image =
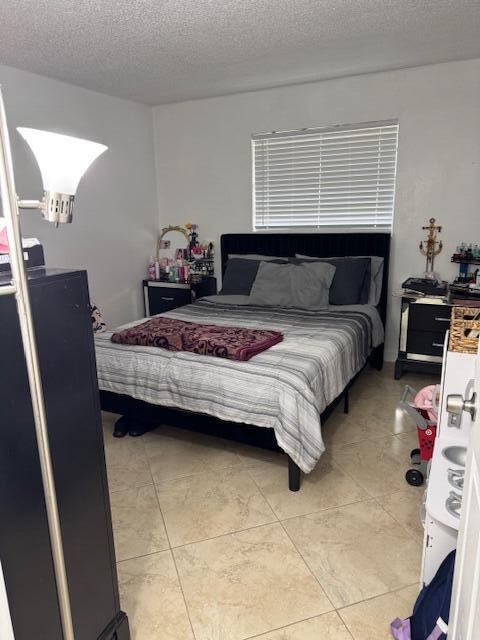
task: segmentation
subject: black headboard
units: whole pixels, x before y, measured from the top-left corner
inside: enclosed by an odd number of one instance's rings
[[[378,307],[382,320],[385,326],[388,289],[389,258],[390,248],[390,234],[385,233],[252,233],[244,234],[226,234],[221,236],[221,247],[222,273],[224,273],[229,254],[256,254],[292,257],[297,253],[318,257],[349,256],[365,256],[372,255],[384,257],[384,270],[381,296]]]

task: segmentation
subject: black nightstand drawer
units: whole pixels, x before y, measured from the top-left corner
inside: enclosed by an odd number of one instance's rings
[[[155,315],[192,303],[192,293],[190,288],[175,288],[152,286],[148,286],[148,295],[149,315]]]
[[[150,316],[166,312],[182,306],[190,304],[197,299],[202,297],[216,294],[217,290],[215,277],[208,277],[198,282],[187,284],[144,280],[143,284],[145,307],[145,316]]]
[[[443,304],[426,304],[416,303],[410,305],[409,312],[409,329],[416,331],[443,332],[444,333],[449,329],[451,312],[451,306]]]
[[[407,350],[408,354],[415,354],[439,356],[442,358],[445,335],[445,331],[441,332],[425,331],[409,331],[407,341]]]
[[[445,336],[450,327],[452,305],[448,303],[447,299],[409,294],[402,297],[398,356],[395,365],[395,378],[399,380],[404,370],[419,371],[436,375],[440,373],[441,369]]]

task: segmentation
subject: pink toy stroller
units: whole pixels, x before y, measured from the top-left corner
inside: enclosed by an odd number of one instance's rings
[[[437,428],[438,402],[440,389],[439,385],[430,385],[418,391],[406,384],[399,405],[416,423],[419,443],[419,448],[413,449],[410,454],[411,463],[417,467],[410,469],[405,473],[406,482],[413,486],[421,486],[426,478],[428,462],[432,458]],[[406,400],[410,395],[414,401]]]

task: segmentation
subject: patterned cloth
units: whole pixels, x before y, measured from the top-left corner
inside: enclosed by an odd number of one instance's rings
[[[90,302],[90,307],[92,326],[94,333],[102,332],[106,331],[106,324],[104,320],[103,315],[99,308],[92,302]]]
[[[234,360],[246,361],[283,340],[283,336],[280,332],[268,330],[201,324],[163,317],[156,317],[146,322],[113,334],[111,338],[112,342],[119,344],[138,345],[163,348],[172,351],[184,351]]]

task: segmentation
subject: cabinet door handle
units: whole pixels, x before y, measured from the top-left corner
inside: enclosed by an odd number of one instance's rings
[[[442,343],[432,342],[432,346],[435,347],[442,348],[445,346]]]
[[[167,301],[173,301],[174,299],[173,297],[169,297],[161,296],[161,299]]]
[[[439,317],[435,317],[435,321],[443,322],[447,322],[450,323],[450,318]]]

